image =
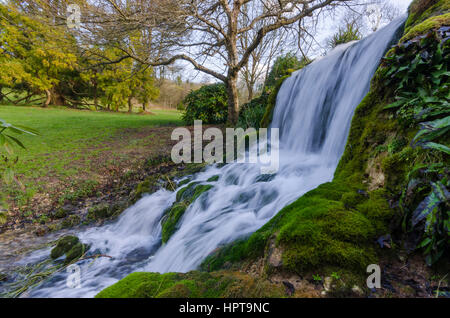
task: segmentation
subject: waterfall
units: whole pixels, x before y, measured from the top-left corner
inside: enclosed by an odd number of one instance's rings
[[[214,186],[190,205],[178,224],[178,229],[166,244],[161,244],[161,219],[165,210],[175,201],[176,193],[162,189],[153,194],[146,196],[125,211],[116,222],[100,227],[86,229],[78,235],[83,242],[91,245],[91,252],[111,255],[113,259],[103,258],[78,262],[81,268],[81,288],[70,289],[66,285],[67,272],[55,273],[52,278],[31,291],[28,296],[35,297],[90,297],[134,271],[172,272],[184,272],[196,269],[205,258],[218,247],[249,235],[263,226],[284,207],[312,189],[331,180],[344,149],[354,111],[369,90],[370,81],[383,55],[403,22],[401,18],[363,40],[338,47],[326,56],[317,60],[302,70],[296,72],[284,82],[279,92],[273,117],[272,126],[280,129],[280,168],[278,173],[270,178],[261,178],[259,164],[233,163],[220,167],[213,165],[195,176],[194,181],[206,184],[210,177],[220,175],[219,181],[210,184]],[[38,251],[21,262],[29,262],[48,255],[48,251]]]

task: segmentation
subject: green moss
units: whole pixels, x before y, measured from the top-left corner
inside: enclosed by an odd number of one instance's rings
[[[204,185],[197,182],[193,182],[188,185],[177,192],[176,201],[165,213],[163,218],[161,222],[162,226],[162,242],[165,243],[167,242],[176,230],[178,223],[185,212],[189,205],[193,203],[200,195],[214,187],[211,185]]]
[[[88,250],[88,246],[81,243],[77,237],[73,236],[65,236],[58,240],[57,244],[51,251],[50,256],[53,260],[59,258],[65,254],[64,264],[68,264],[80,258]]]
[[[136,202],[144,196],[144,194],[149,193],[151,193],[153,190],[153,186],[155,181],[154,178],[150,178],[146,180],[140,183],[139,183],[134,192],[134,194],[132,198],[132,202],[134,203]]]
[[[87,218],[93,220],[99,220],[107,218],[113,215],[114,211],[110,207],[108,204],[100,204],[89,208]]]
[[[180,187],[189,183],[190,181],[191,183],[191,178],[186,178],[188,179],[185,179],[181,181],[176,185],[179,187]]]
[[[50,255],[52,259],[56,259],[62,256],[66,253],[70,251],[75,245],[79,243],[79,241],[78,237],[72,236],[64,236],[64,237],[58,240],[56,247],[53,248]]]
[[[261,129],[262,128],[268,128],[272,120],[273,112],[275,108],[277,96],[280,89],[285,79],[286,79],[291,76],[290,75],[286,75],[278,80],[273,90],[268,97],[266,109],[260,124]]]
[[[61,224],[62,228],[70,228],[79,225],[81,222],[81,217],[78,215],[69,215]]]
[[[79,242],[74,246],[66,253],[66,257],[64,261],[65,264],[69,264],[76,260],[78,260],[81,256],[85,255],[84,254],[87,250],[87,246],[83,244],[80,242]]]
[[[166,243],[176,230],[176,227],[179,221],[186,210],[188,206],[184,201],[180,203],[175,203],[165,215],[164,219],[161,221],[162,227],[162,243]]]
[[[217,182],[219,179],[219,175],[215,175],[217,176],[214,176],[208,179],[207,182]]]
[[[446,26],[450,25],[450,13],[446,14],[432,17],[419,24],[414,26],[410,28],[408,32],[401,40],[401,42],[404,42],[411,39],[423,34],[430,30],[439,28],[442,26]]]
[[[286,297],[284,289],[281,285],[277,285],[239,273],[229,272],[207,273],[194,271],[185,274],[173,273],[162,274],[156,273],[132,273],[117,283],[105,289],[98,294],[96,298],[189,298],[248,297],[260,298],[275,297]]]
[[[405,27],[405,34],[409,34],[412,28],[432,17],[442,15],[446,13],[450,10],[450,4],[448,0],[414,0],[409,9],[409,15]]]
[[[60,208],[56,210],[54,214],[54,218],[61,219],[67,216],[68,212],[63,208]]]

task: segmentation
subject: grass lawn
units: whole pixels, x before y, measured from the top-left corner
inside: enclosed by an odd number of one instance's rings
[[[142,160],[150,152],[167,151],[163,146],[167,146],[172,128],[166,126],[182,125],[181,114],[174,110],[151,110],[153,114],[144,115],[74,110],[58,107],[47,108],[16,106],[0,106],[0,117],[10,123],[23,125],[40,131],[40,136],[31,136],[21,135],[20,139],[27,148],[26,150],[16,149],[20,159],[15,169],[20,179],[26,187],[26,193],[22,192],[18,187],[8,187],[5,191],[16,206],[25,206],[37,194],[49,194],[57,190],[57,195],[66,195],[78,191],[84,187],[95,186],[108,173],[109,169],[115,170],[123,168],[123,164],[130,166],[137,160]]]

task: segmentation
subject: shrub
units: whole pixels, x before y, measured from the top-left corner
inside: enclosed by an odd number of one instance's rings
[[[246,129],[252,127],[258,129],[260,128],[260,124],[265,112],[268,98],[268,94],[264,92],[261,96],[253,99],[249,102],[243,105],[240,110],[237,126]]]
[[[362,36],[356,23],[347,23],[344,27],[340,27],[337,33],[335,33],[329,40],[328,38],[327,44],[330,49],[332,49],[342,44],[348,43],[348,42],[360,40]]]
[[[227,96],[226,89],[224,84],[213,84],[204,86],[201,88],[188,94],[182,103],[185,107],[185,111],[183,115],[183,119],[187,125],[192,125],[195,120],[202,120],[204,124],[216,124],[225,123],[227,120]]]
[[[312,62],[308,59],[299,60],[293,53],[288,53],[277,58],[266,80],[262,95],[243,105],[240,110],[237,126],[245,129],[251,127],[258,129],[267,127],[270,123],[273,110],[275,105],[277,94],[284,80],[291,75],[293,71],[300,69]]]
[[[310,63],[310,60],[306,58],[299,60],[295,54],[291,53],[287,53],[286,55],[280,56],[276,59],[272,68],[266,80],[265,85],[265,90],[269,90],[276,85],[279,79],[287,75],[291,74],[293,70],[297,70],[301,68]]]

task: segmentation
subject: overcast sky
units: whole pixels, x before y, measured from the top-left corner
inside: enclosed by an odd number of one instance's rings
[[[405,11],[406,11],[409,5],[412,1],[413,0],[390,0],[391,3],[398,6],[401,9]]]

